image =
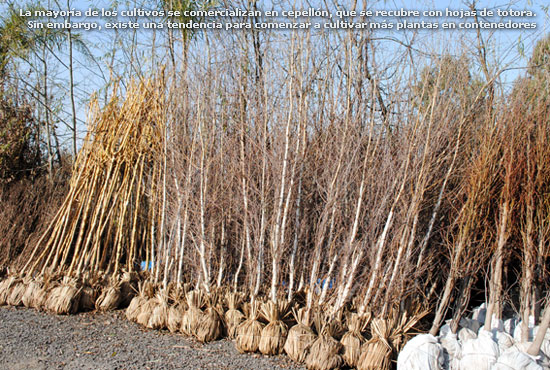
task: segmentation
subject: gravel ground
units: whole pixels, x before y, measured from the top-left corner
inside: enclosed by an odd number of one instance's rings
[[[239,354],[230,340],[223,340],[204,345],[175,334],[144,329],[138,325],[126,320],[123,311],[104,313],[86,313],[70,316],[56,316],[24,308],[0,307],[0,369],[194,369],[251,369],[256,370],[279,369],[303,369],[284,356],[274,357],[267,357],[256,354],[252,355]]]

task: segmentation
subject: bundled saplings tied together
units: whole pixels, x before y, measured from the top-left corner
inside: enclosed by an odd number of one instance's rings
[[[134,294],[139,271],[136,271],[136,262],[151,259],[156,236],[155,228],[160,217],[161,193],[160,180],[163,173],[163,158],[165,131],[165,105],[163,101],[163,86],[160,80],[151,80],[139,84],[133,83],[129,85],[123,99],[116,95],[117,89],[108,105],[100,110],[96,99],[92,100],[89,130],[75,164],[68,194],[48,228],[37,244],[32,246],[29,257],[20,263],[21,268],[0,284],[0,304],[23,305],[62,314],[92,309],[109,310],[128,304]]]

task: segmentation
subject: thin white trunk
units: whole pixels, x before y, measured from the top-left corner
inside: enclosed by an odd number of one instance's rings
[[[185,207],[183,225],[182,235],[180,245],[180,256],[178,270],[178,286],[181,281],[182,274],[183,270],[183,260],[184,256],[187,237],[188,229],[188,209],[186,205]]]
[[[302,180],[301,176],[302,172],[300,169],[299,183],[298,185],[296,205],[295,220],[295,231],[293,245],[289,267],[289,284],[287,300],[289,301],[292,299],[293,295],[294,284],[295,266],[296,257],[298,246],[299,235],[301,226],[300,223],[300,209],[301,205],[302,185]]]
[[[394,211],[393,206],[388,215],[384,229],[377,242],[376,247],[377,252],[373,269],[369,281],[368,286],[363,303],[360,309],[361,314],[365,312],[367,304],[369,303],[373,290],[375,283],[378,279],[379,271],[381,267],[382,257],[387,234],[392,224]]]
[[[454,168],[457,156],[460,147],[462,127],[461,125],[458,135],[455,146],[452,160],[450,165],[445,175],[444,180],[439,192],[437,201],[432,213],[428,227],[427,231],[420,245],[420,250],[417,261],[416,266],[417,271],[420,271],[420,268],[423,262],[424,254],[429,240],[431,236],[436,219],[441,205],[448,181],[452,172]]]
[[[178,265],[177,267],[176,274],[175,278],[176,284],[179,287],[181,284],[181,279],[180,277],[181,271],[180,269],[183,264],[182,262],[183,260],[183,253],[184,251],[180,249],[180,247],[182,243],[182,232],[181,228],[182,228],[181,216],[180,212],[178,212],[176,226],[177,231],[176,232],[176,252],[177,256],[176,260]]]
[[[156,268],[155,261],[156,261],[155,256],[155,226],[154,221],[152,221],[151,226],[151,274],[155,273],[155,283],[158,282],[158,268]],[[150,268],[146,265],[146,269]]]
[[[458,271],[456,271],[456,265],[457,261],[459,261],[465,246],[465,242],[462,238],[456,248],[454,258],[451,262],[451,268],[447,277],[443,294],[436,311],[435,317],[433,321],[432,326],[429,333],[436,336],[442,323],[447,311],[451,296],[452,291],[457,277]],[[435,289],[435,281],[433,287]]]
[[[403,168],[403,175],[400,188],[388,214],[383,231],[378,240],[376,246],[376,256],[374,266],[372,270],[367,289],[363,302],[360,308],[361,313],[365,312],[366,307],[370,302],[375,284],[379,278],[380,271],[383,253],[385,246],[387,235],[393,223],[394,210],[400,200],[406,184],[408,171],[411,158],[412,144],[409,147],[406,161]]]
[[[221,243],[221,248],[220,255],[221,253],[219,264],[218,274],[217,281],[217,285],[218,289],[220,287],[222,282],[224,269],[225,259],[225,221],[222,221]]]
[[[243,217],[243,224],[245,237],[243,247],[246,246],[247,256],[247,260],[249,272],[251,272],[253,263],[252,259],[251,240],[251,235],[249,223],[249,212],[248,193],[248,189],[246,177],[245,158],[245,137],[244,116],[243,119],[243,123],[241,128],[240,147],[241,184],[241,188],[243,199],[244,214]],[[235,279],[235,287],[237,286],[238,274],[236,274]],[[241,256],[240,267],[242,264],[243,254],[241,252]],[[252,278],[250,281],[250,286],[252,289]]]
[[[170,252],[168,248],[168,244],[166,243],[165,232],[166,214],[166,210],[167,178],[167,146],[168,134],[166,126],[164,128],[163,139],[164,143],[163,148],[163,168],[162,199],[160,241],[160,245],[162,250],[164,251],[165,261],[163,285],[166,290],[167,285],[169,265],[168,265],[170,258]]]
[[[207,177],[205,160],[206,152],[205,154],[206,148],[205,148],[203,127],[200,134],[202,144],[200,166],[200,190],[199,194],[200,210],[200,231],[199,252],[200,264],[202,271],[202,282],[206,291],[209,292],[210,279],[208,266],[206,260],[206,247],[205,243],[206,237],[206,205]]]
[[[356,271],[360,261],[363,255],[363,249],[353,258],[353,260],[350,273],[348,275],[344,290],[342,295],[338,299],[336,304],[333,310],[334,313],[338,312],[343,306],[350,296],[351,290],[355,276]],[[364,314],[364,308],[362,312]]]
[[[409,237],[408,245],[407,246],[406,251],[407,251],[404,263],[405,266],[409,266],[409,262],[413,251],[413,245],[415,240],[416,232],[418,224],[418,220],[419,212],[416,212],[414,217],[413,224]],[[400,289],[402,289],[402,283]]]
[[[285,197],[290,146],[290,132],[293,110],[293,103],[294,99],[293,94],[293,74],[294,66],[293,62],[294,54],[294,39],[292,37],[290,53],[291,63],[288,92],[289,102],[289,107],[287,121],[285,131],[285,140],[280,189],[278,200],[274,230],[272,241],[272,275],[270,297],[274,303],[276,300],[278,277],[278,265],[284,244],[284,232],[287,212],[290,201],[290,197],[292,189],[292,184],[289,188],[289,191],[283,214],[283,205]],[[300,141],[298,139],[298,147]],[[293,178],[289,181],[293,182]]]
[[[319,305],[323,304],[327,294],[331,279],[332,279],[332,274],[335,266],[338,259],[338,254],[339,253],[335,252],[329,266],[329,269],[323,282],[322,283],[322,289],[320,297],[318,301],[318,305]],[[343,269],[347,269],[347,264]]]
[[[246,243],[243,239],[241,250],[239,262],[237,269],[235,273],[233,287],[235,292],[237,291],[239,275],[243,265],[244,256],[245,246]]]
[[[394,281],[400,267],[402,268],[401,263],[401,259],[403,255],[405,247],[405,240],[409,232],[409,227],[408,222],[403,233],[399,244],[398,251],[395,261],[393,262],[393,266],[392,273],[389,280],[386,291],[386,300],[384,304],[384,308],[383,313],[385,313],[391,293],[391,290],[393,286]]]
[[[341,270],[340,287],[338,293],[338,302],[341,302],[345,293],[345,287],[343,283],[348,272],[347,270],[348,266],[348,255],[355,252],[356,247],[354,247],[355,239],[357,234],[362,206],[362,202],[364,194],[366,177],[366,167],[368,155],[366,155],[363,164],[362,175],[358,198],[357,200],[354,221],[350,235],[347,245],[347,250],[346,259],[343,267]],[[324,299],[325,292],[326,288],[324,286],[322,297],[320,298]],[[335,258],[337,255],[335,253]],[[336,261],[334,259],[333,263]]]
[[[74,79],[73,56],[73,38],[72,33],[70,27],[67,30],[68,41],[69,61],[69,83],[70,99],[72,115],[72,135],[73,157],[73,164],[76,160],[77,154],[77,125],[76,110],[74,94]],[[70,10],[70,0],[67,0],[67,10]],[[71,22],[70,12],[67,18],[68,23],[72,23]]]
[[[521,329],[521,341],[525,342],[528,340],[529,328],[529,318],[532,313],[537,317],[533,309],[532,303],[536,298],[534,293],[535,259],[536,248],[534,244],[533,236],[534,230],[534,193],[535,193],[532,169],[530,159],[527,162],[527,179],[526,190],[525,231],[521,233],[523,234],[523,264],[522,268],[520,309],[522,320]],[[528,140],[526,150],[527,154],[531,151],[530,143]],[[538,241],[544,243],[545,238],[541,236]],[[540,256],[545,255],[542,252]]]
[[[251,300],[254,300],[259,293],[264,262],[265,237],[266,219],[266,194],[267,182],[266,178],[267,174],[267,146],[268,124],[267,112],[264,112],[263,133],[262,162],[262,168],[260,198],[260,205],[261,209],[259,237],[258,244],[258,255],[255,285]],[[267,90],[264,84],[264,99],[267,100]]]
[[[505,201],[501,208],[500,217],[500,223],[498,229],[498,236],[497,249],[494,257],[494,262],[491,277],[489,301],[484,329],[491,332],[493,313],[498,321],[502,318],[501,304],[502,292],[502,281],[504,249],[508,236],[507,228],[509,211],[509,206],[507,201]]]

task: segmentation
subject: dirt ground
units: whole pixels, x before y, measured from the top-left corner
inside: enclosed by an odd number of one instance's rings
[[[251,369],[256,370],[279,369],[303,369],[284,356],[274,357],[266,357],[261,355],[239,354],[230,340],[223,340],[204,345],[181,336],[170,333],[144,329],[125,319],[123,310],[107,313],[83,313],[71,316],[56,316],[24,308],[0,307],[0,369],[133,369]]]

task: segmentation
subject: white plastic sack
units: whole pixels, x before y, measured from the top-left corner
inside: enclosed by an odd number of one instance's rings
[[[397,365],[397,370],[444,370],[444,354],[443,347],[438,343],[437,338],[430,334],[420,334],[408,341],[398,356]]]
[[[459,330],[458,335],[460,341],[463,342],[468,341],[466,340],[476,339],[477,337],[477,333],[472,330],[468,328],[463,328]]]
[[[514,346],[515,342],[512,336],[505,332],[497,332],[496,335],[500,353],[504,353],[507,350],[513,346]]]
[[[499,355],[499,348],[496,342],[492,338],[492,333],[481,329],[478,338],[465,341],[462,345],[462,357],[460,361],[460,370],[490,370],[491,368],[496,362]]]
[[[450,332],[447,335],[439,337],[439,341],[444,349],[445,361],[445,368],[451,370],[459,370],[461,354],[462,349],[461,344],[458,339],[457,334]]]
[[[517,342],[505,352],[508,352],[506,353],[519,352],[523,352],[521,353],[527,354],[528,351],[532,343],[533,342]],[[541,351],[540,350],[537,356],[529,356],[533,358],[534,359],[545,368],[550,369],[550,365],[549,363],[550,359]]]
[[[545,370],[541,365],[537,364],[536,360],[530,356],[522,352],[516,351],[507,351],[499,357],[497,363],[496,362],[490,370]]]

